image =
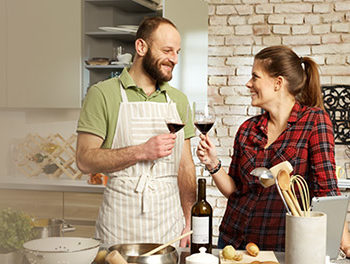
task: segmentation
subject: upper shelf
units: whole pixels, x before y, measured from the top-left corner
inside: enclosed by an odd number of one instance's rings
[[[131,42],[135,40],[135,33],[121,32],[116,33],[116,32],[97,31],[93,31],[91,32],[86,32],[85,34],[88,36],[99,38],[109,38],[113,37],[117,38],[122,41],[126,41]]]
[[[121,65],[86,65],[85,68],[91,70],[95,70],[102,69],[100,70],[107,69],[123,69],[123,68],[128,66],[128,64],[125,64]]]
[[[85,0],[85,1],[96,5],[113,6],[127,12],[140,13],[154,12],[158,10],[158,5],[155,3],[150,1],[144,0],[93,0]]]

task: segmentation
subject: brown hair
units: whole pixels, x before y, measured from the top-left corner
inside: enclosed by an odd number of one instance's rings
[[[320,84],[320,80],[317,63],[309,57],[300,57],[291,49],[285,46],[272,46],[263,49],[259,53],[255,55],[255,59],[263,61],[262,66],[267,73],[272,77],[283,76],[287,81],[287,89],[300,103],[307,106],[324,108],[323,103],[323,98]]]
[[[151,17],[149,18],[145,18],[141,23],[138,28],[136,35],[136,39],[140,38],[144,40],[150,44],[152,41],[152,37],[151,37],[154,31],[162,24],[167,24],[173,26],[176,30],[176,26],[169,20],[165,18],[161,17]]]

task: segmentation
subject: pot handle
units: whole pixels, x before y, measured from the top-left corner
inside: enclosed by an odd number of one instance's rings
[[[76,230],[76,228],[72,225],[65,223],[64,223],[61,231],[64,233],[67,232],[72,232]]]

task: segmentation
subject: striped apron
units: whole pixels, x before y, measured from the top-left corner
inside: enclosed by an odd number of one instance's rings
[[[123,170],[108,174],[109,180],[104,192],[104,198],[99,213],[96,225],[96,237],[101,239],[103,244],[137,243],[164,243],[171,240],[181,234],[184,223],[177,180],[177,175],[184,139],[184,133],[181,129],[177,134],[175,146],[170,156],[153,161],[140,162]],[[112,148],[116,149],[141,144],[153,136],[169,132],[163,118],[171,112],[172,117],[181,122],[176,107],[176,103],[172,102],[166,93],[167,103],[147,102],[128,102],[125,90],[120,83],[122,100],[120,107]],[[174,162],[169,164],[169,158]]]

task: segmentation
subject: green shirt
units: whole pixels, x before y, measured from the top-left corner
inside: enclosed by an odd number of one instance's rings
[[[129,74],[127,69],[125,68],[119,78],[112,78],[98,83],[89,88],[88,92],[84,100],[78,123],[77,132],[86,132],[94,134],[100,137],[104,140],[102,147],[105,148],[111,148],[115,132],[116,124],[117,124],[120,104],[122,100],[120,89],[120,80],[122,85],[126,92],[129,102],[145,101],[156,102],[166,102],[166,93],[176,105],[179,115],[183,122],[187,122],[184,128],[185,139],[191,138],[195,135],[191,112],[189,106],[188,100],[185,94],[178,90],[172,87],[167,82],[160,84],[157,90],[148,97],[141,87],[137,87],[135,83]]]

